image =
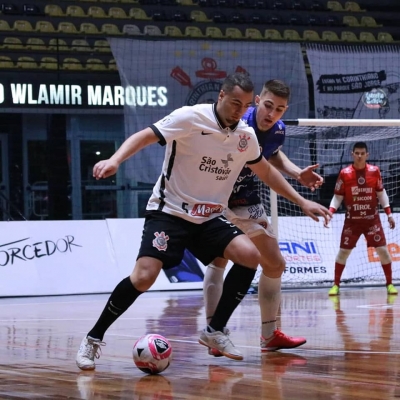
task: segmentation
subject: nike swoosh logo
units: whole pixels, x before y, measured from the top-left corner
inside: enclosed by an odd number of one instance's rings
[[[204,135],[209,135],[214,133],[211,132],[206,132],[202,131],[201,134]]]

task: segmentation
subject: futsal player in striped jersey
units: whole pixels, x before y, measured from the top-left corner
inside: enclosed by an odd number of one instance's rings
[[[229,200],[229,209],[225,212],[226,217],[242,230],[253,242],[261,253],[261,263],[262,271],[258,286],[258,293],[261,316],[261,327],[260,346],[262,352],[297,347],[307,342],[304,337],[289,337],[277,328],[277,315],[281,299],[281,277],[285,268],[285,261],[280,251],[278,242],[266,215],[260,197],[259,189],[254,172],[246,165],[238,177]],[[255,107],[250,107],[241,119],[254,128],[263,156],[282,173],[296,179],[304,185],[314,190],[323,184],[323,178],[313,171],[319,166],[314,165],[301,169],[288,159],[281,149],[285,140],[285,125],[281,119],[287,109],[290,95],[290,89],[287,84],[279,80],[273,79],[265,83],[260,94],[255,97]],[[205,308],[207,321],[211,320],[222,292],[223,284],[223,274],[228,260],[218,258],[208,265],[204,280],[204,292]],[[210,348],[209,353],[215,356],[221,356],[219,352]]]

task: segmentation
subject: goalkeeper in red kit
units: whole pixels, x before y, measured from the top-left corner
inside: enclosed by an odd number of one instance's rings
[[[341,170],[335,186],[334,195],[329,210],[334,213],[340,206],[343,200],[346,208],[345,220],[341,236],[340,248],[335,261],[334,285],[329,291],[330,296],[339,295],[341,276],[345,267],[346,261],[361,235],[365,235],[367,246],[375,248],[380,259],[386,280],[387,294],[396,296],[398,292],[392,283],[392,261],[386,244],[386,240],[379,214],[378,201],[386,213],[390,229],[395,229],[395,221],[392,215],[388,197],[383,185],[379,167],[367,164],[368,152],[367,144],[363,142],[354,143],[352,154],[353,164]]]

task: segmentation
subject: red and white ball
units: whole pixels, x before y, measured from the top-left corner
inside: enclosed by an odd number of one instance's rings
[[[139,338],[133,346],[133,360],[136,366],[143,372],[152,375],[157,374],[165,370],[170,364],[172,349],[170,342],[164,337],[158,334],[148,334]]]

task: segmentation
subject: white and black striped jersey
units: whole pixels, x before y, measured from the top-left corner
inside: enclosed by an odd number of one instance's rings
[[[160,177],[154,187],[146,209],[151,210],[157,210],[180,217],[195,223],[201,223],[222,214],[226,207],[235,182],[245,164],[254,164],[261,160],[259,145],[254,130],[242,121],[230,127],[224,127],[217,115],[216,104],[201,104],[179,108],[150,127],[160,139],[159,143],[166,146],[165,156]]]

